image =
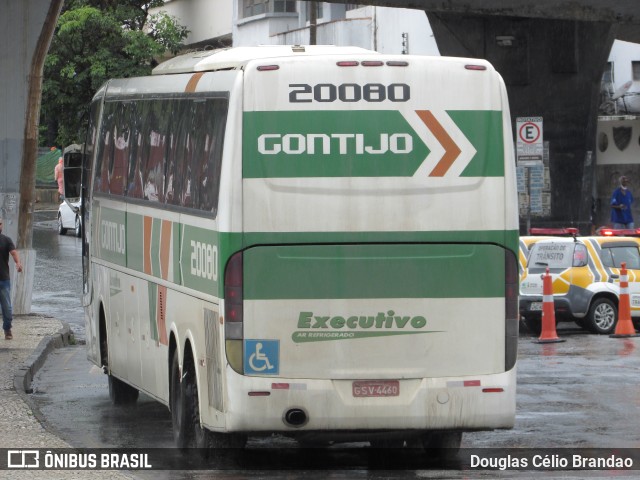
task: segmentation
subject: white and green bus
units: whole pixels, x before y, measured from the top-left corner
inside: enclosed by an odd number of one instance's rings
[[[463,431],[511,428],[514,423],[517,338],[518,221],[511,125],[506,90],[499,74],[486,61],[420,56],[390,56],[361,49],[320,46],[263,46],[186,54],[159,65],[150,77],[109,80],[94,97],[83,168],[84,304],[86,310],[88,358],[108,374],[111,400],[120,404],[135,402],[140,391],[169,406],[178,447],[240,445],[247,437],[277,433],[307,441],[359,439],[386,446],[421,441],[426,447],[459,446]]]

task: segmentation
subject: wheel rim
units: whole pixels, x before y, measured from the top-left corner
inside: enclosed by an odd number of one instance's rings
[[[606,303],[602,303],[596,307],[594,314],[594,322],[598,328],[604,331],[608,330],[614,325],[615,321],[615,312],[612,306]]]

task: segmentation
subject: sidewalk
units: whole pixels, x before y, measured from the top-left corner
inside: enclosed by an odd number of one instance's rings
[[[15,315],[12,326],[13,340],[0,339],[0,448],[21,449],[41,448],[45,449],[62,448],[71,448],[69,444],[44,428],[33,411],[28,394],[30,390],[32,378],[44,362],[48,353],[54,348],[68,345],[71,333],[67,325],[54,318],[36,314]],[[0,470],[0,479],[30,478],[57,479],[77,478],[104,479],[129,479],[134,478],[130,472],[104,471],[70,471],[32,470],[28,471],[10,470]],[[0,459],[0,464],[6,465],[6,459]]]

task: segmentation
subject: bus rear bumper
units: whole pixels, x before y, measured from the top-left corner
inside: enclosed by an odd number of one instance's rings
[[[217,431],[236,432],[284,432],[290,434],[303,431],[320,431],[441,430],[469,431],[513,428],[515,413],[516,368],[504,373],[472,376],[398,380],[396,385],[400,388],[396,395],[390,396],[356,396],[353,380],[308,380],[243,376],[232,373],[229,378],[229,395],[225,417],[225,428],[212,428]]]

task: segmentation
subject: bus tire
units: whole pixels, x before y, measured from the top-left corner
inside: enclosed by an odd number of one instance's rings
[[[109,394],[112,404],[120,406],[135,404],[139,396],[139,390],[122,381],[110,374],[109,373],[108,380]]]
[[[585,322],[586,328],[590,331],[597,334],[608,334],[613,333],[618,319],[618,312],[615,303],[611,300],[604,297],[600,297],[593,300],[590,306]]]
[[[79,216],[76,216],[75,220],[74,235],[78,238],[80,238],[82,235],[82,230],[80,218]]]
[[[246,443],[246,436],[238,434],[227,434],[212,432],[200,425],[199,401],[195,369],[191,356],[186,356],[181,376],[179,365],[179,360],[177,350],[172,360],[170,393],[171,413],[175,444],[179,448],[199,448],[204,457],[208,457],[212,450],[223,448],[243,448]]]
[[[173,356],[171,365],[170,388],[170,406],[174,439],[175,444],[179,448],[188,448],[191,442],[190,434],[190,430],[186,428],[187,422],[186,401],[179,364],[179,359],[177,349]]]

